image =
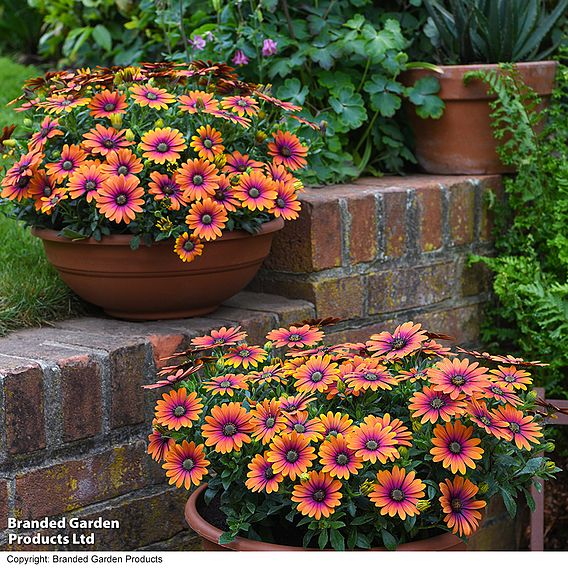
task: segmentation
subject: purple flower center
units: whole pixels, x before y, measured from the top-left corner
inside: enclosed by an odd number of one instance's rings
[[[449,444],[448,448],[452,454],[459,454],[462,450],[462,446],[459,442],[455,441],[453,441]]]
[[[220,385],[222,388],[228,388],[232,386],[232,385],[231,381],[227,380],[225,380],[221,382]]]
[[[405,496],[402,490],[401,490],[397,488],[391,491],[390,495],[393,500],[397,502],[400,502],[404,500]]]
[[[72,169],[73,167],[73,162],[70,160],[65,160],[62,164],[62,169],[68,171]]]
[[[485,416],[481,416],[479,419],[484,425],[489,426],[491,425],[491,421],[488,417],[484,415]]]
[[[185,415],[187,410],[185,406],[181,405],[177,405],[179,406],[176,406],[173,413],[175,417],[180,417]]]
[[[294,425],[293,429],[298,433],[305,433],[306,431],[305,425],[298,423]]]
[[[108,138],[103,141],[103,146],[106,148],[114,148],[115,146],[115,141],[109,138]]]
[[[85,189],[88,191],[92,191],[96,189],[97,187],[97,183],[91,180],[88,180],[85,184]]]
[[[260,192],[257,188],[253,187],[254,188],[249,189],[248,193],[251,198],[255,199],[259,197],[260,193]]]
[[[268,480],[272,479],[275,475],[273,471],[271,466],[270,466],[266,468],[264,472],[264,477],[267,481]]]
[[[372,382],[377,380],[378,378],[379,377],[375,374],[373,373],[368,372],[370,373],[366,373],[363,375],[365,380]]]
[[[455,375],[455,376],[451,378],[451,383],[456,386],[462,386],[465,384],[466,380],[462,375]]]
[[[158,97],[155,93],[151,92],[147,92],[146,94],[146,98],[149,100],[156,100]]]
[[[206,214],[202,216],[201,220],[202,224],[206,225],[210,225],[212,222],[212,216],[208,214]]]
[[[323,378],[323,374],[319,371],[315,371],[315,372],[311,374],[310,380],[315,383],[319,381]]]
[[[119,194],[116,198],[116,204],[121,205],[125,205],[127,202],[128,201],[127,196],[123,194]]]
[[[194,243],[190,240],[187,240],[183,245],[182,249],[183,248],[186,252],[191,252],[195,247]]]
[[[276,203],[279,208],[284,208],[286,204],[284,200],[281,198],[277,198]]]
[[[344,466],[349,463],[349,457],[347,454],[343,453],[338,453],[336,456],[335,460],[338,465],[343,466]]]
[[[275,421],[274,417],[270,417],[265,420],[265,425],[267,428],[271,428],[274,427],[275,423]]]
[[[43,190],[43,194],[46,198],[47,197],[51,196],[52,193],[52,189],[47,185],[46,185]]]
[[[316,502],[320,503],[324,501],[326,497],[326,493],[323,489],[319,489],[313,493],[313,498]]]
[[[164,142],[160,142],[156,147],[156,150],[161,153],[164,153],[169,150],[169,148],[168,144]]]
[[[297,341],[301,340],[301,336],[298,334],[291,334],[289,337],[289,341]]]
[[[519,433],[520,432],[520,428],[519,424],[513,422],[509,424],[509,429],[515,434]]]
[[[401,349],[407,345],[407,340],[403,338],[397,337],[399,338],[394,338],[392,342],[392,349],[398,350]]]
[[[332,436],[337,436],[339,432],[336,430],[330,430],[327,434],[327,435]]]
[[[115,110],[116,106],[114,103],[107,103],[104,105],[104,109],[106,112],[110,112],[114,110]]]
[[[199,174],[195,174],[192,179],[192,183],[197,186],[203,184],[204,180],[203,176]]]
[[[127,175],[129,172],[129,170],[127,166],[126,165],[122,165],[117,168],[117,174],[120,175]]]
[[[290,157],[292,153],[290,148],[287,146],[282,146],[280,152],[282,156],[286,157]]]
[[[243,349],[239,351],[239,356],[243,358],[246,358],[250,356],[251,355],[250,351],[246,349]]]
[[[453,511],[455,512],[459,512],[462,510],[463,504],[461,499],[459,498],[453,498],[451,501],[450,505]]]
[[[237,427],[232,423],[227,423],[222,427],[222,431],[224,435],[229,437],[234,436],[237,432]]]
[[[365,448],[371,451],[373,451],[377,449],[378,447],[378,443],[374,440],[368,440],[365,444]]]
[[[430,406],[435,409],[439,409],[441,408],[445,405],[444,401],[440,398],[439,397],[435,397],[430,403]]]
[[[189,458],[188,458],[184,460],[182,464],[183,469],[187,471],[190,471],[194,468],[195,464],[193,460]]]
[[[286,460],[290,463],[294,463],[299,459],[299,455],[297,451],[293,450],[289,450],[286,454]]]
[[[501,395],[503,395],[504,394],[502,389],[501,389],[497,386],[493,386],[492,385],[491,390],[494,394]]]

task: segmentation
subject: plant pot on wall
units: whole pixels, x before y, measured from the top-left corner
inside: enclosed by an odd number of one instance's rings
[[[202,255],[190,263],[183,263],[173,251],[172,243],[164,240],[149,247],[141,245],[136,251],[130,248],[131,235],[117,235],[105,237],[99,242],[93,239],[74,241],[61,237],[53,230],[33,229],[33,234],[42,239],[48,259],[58,271],[65,283],[84,300],[103,308],[108,315],[129,320],[145,320],[168,319],[197,316],[212,312],[224,301],[242,290],[252,279],[269,252],[274,233],[283,227],[284,221],[279,218],[262,225],[259,233],[254,235],[241,231],[230,232],[207,244]]]
[[[299,546],[293,546],[257,541],[240,537],[227,544],[219,544],[219,538],[224,531],[206,520],[201,513],[205,505],[202,497],[208,485],[204,484],[190,495],[185,508],[185,518],[190,527],[200,536],[203,549],[209,551],[221,551],[225,550],[244,551],[272,551],[279,552],[302,551],[307,550]],[[396,550],[407,551],[466,551],[466,544],[456,536],[450,533],[444,533],[437,536],[400,545]],[[383,548],[373,548],[374,551],[387,551]]]
[[[420,165],[427,173],[440,174],[500,174],[515,171],[501,163],[496,151],[498,144],[492,132],[489,103],[496,98],[488,94],[486,85],[477,79],[464,83],[464,75],[470,71],[499,70],[499,65],[473,65],[440,66],[441,74],[427,69],[415,69],[405,72],[401,79],[407,86],[426,76],[433,75],[441,82],[439,95],[445,104],[444,113],[440,119],[422,119],[416,113],[411,104],[407,104],[407,115],[415,137],[415,154]],[[515,64],[524,83],[540,96],[544,107],[548,105],[552,93],[557,62],[553,61],[541,61]]]

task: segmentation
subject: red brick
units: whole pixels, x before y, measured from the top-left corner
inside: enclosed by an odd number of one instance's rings
[[[382,271],[369,276],[369,303],[368,310],[370,314],[388,313],[404,309],[432,305],[452,297],[455,277],[455,266],[453,262],[447,262],[423,266]]]
[[[453,337],[458,344],[476,344],[479,340],[480,325],[483,307],[483,304],[479,303],[466,306],[443,310],[424,313],[416,317],[416,321],[422,323],[425,328],[435,332],[447,334]]]
[[[148,336],[148,340],[152,343],[154,363],[157,369],[160,369],[168,363],[165,359],[175,353],[180,351],[189,346],[183,334],[159,334]]]
[[[475,187],[469,183],[461,183],[453,185],[449,188],[450,194],[450,233],[452,240],[455,245],[462,245],[472,243],[474,238],[474,217],[475,195]]]
[[[8,481],[4,479],[0,479],[0,530],[4,530],[7,526],[8,510]]]
[[[66,442],[94,436],[101,432],[102,422],[102,394],[101,371],[98,363],[86,356],[61,367],[61,385],[63,401],[63,438]]]
[[[491,202],[489,198],[491,193],[494,194],[495,203],[500,203],[503,198],[503,189],[502,178],[499,176],[493,176],[484,179],[480,182],[481,194],[481,209],[480,232],[480,240],[483,242],[493,242],[494,217],[495,213],[490,206]]]
[[[282,296],[243,291],[224,303],[224,306],[262,312],[267,312],[274,313],[278,319],[278,325],[286,326],[315,316],[314,306],[310,303],[303,300],[286,298]]]
[[[10,454],[23,454],[46,448],[46,442],[44,416],[43,372],[38,366],[26,368],[19,372],[15,371],[6,375],[4,379],[6,437],[7,449]]]
[[[442,193],[439,185],[433,185],[425,187],[416,188],[416,198],[418,206],[418,214],[419,236],[420,247],[423,252],[430,252],[441,248],[443,243],[442,238],[442,202],[441,197]]]
[[[72,460],[20,474],[16,478],[16,509],[20,518],[31,519],[61,514],[94,503],[107,500],[141,488],[146,485],[146,465],[147,459],[145,442],[138,442],[134,444],[118,446],[104,452],[78,460]]]
[[[405,253],[407,240],[406,229],[406,216],[407,190],[402,188],[389,188],[382,191],[382,195],[384,211],[385,253],[387,257],[396,258],[401,256]]]
[[[484,263],[480,262],[470,266],[464,262],[461,275],[461,294],[465,297],[474,296],[489,291],[491,284],[491,272]]]
[[[149,346],[145,343],[118,348],[109,354],[109,363],[111,383],[111,407],[110,420],[112,429],[128,425],[144,422],[145,418],[144,405],[144,391],[141,386],[149,379],[146,359]]]
[[[347,205],[350,218],[349,242],[350,260],[350,264],[357,264],[363,262],[368,262],[374,260],[377,255],[377,228],[376,203],[374,195],[363,195],[359,197],[355,196],[349,198]]]
[[[330,199],[317,190],[307,190],[302,200],[302,210],[298,219],[285,225],[284,229],[276,234],[272,245],[271,252],[264,265],[267,269],[294,272],[318,271],[328,268],[341,266],[342,250],[342,225],[338,199]]]
[[[242,309],[222,306],[215,312],[217,317],[242,326],[243,330],[247,331],[249,343],[258,343],[262,344],[266,341],[265,337],[276,325],[278,321],[275,313],[265,312],[258,312]]]

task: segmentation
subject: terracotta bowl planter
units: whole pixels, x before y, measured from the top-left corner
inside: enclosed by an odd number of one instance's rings
[[[497,142],[493,136],[491,125],[489,101],[495,98],[488,95],[485,84],[480,81],[472,81],[465,85],[463,81],[464,74],[471,71],[498,69],[498,65],[466,65],[462,66],[441,66],[442,74],[423,69],[409,70],[400,77],[405,85],[412,85],[419,79],[428,75],[434,75],[440,81],[441,89],[439,94],[446,106],[443,116],[439,119],[423,119],[418,116],[410,103],[406,105],[407,115],[415,137],[415,154],[420,165],[427,173],[442,174],[497,174],[515,171],[503,165],[496,152]],[[553,88],[557,62],[552,61],[516,63],[523,81],[541,96],[544,106],[548,106]]]
[[[89,302],[103,308],[106,313],[115,317],[130,320],[150,320],[192,317],[212,312],[224,301],[242,290],[252,279],[269,252],[274,233],[284,226],[282,218],[263,224],[261,230],[256,236],[240,231],[225,234],[220,238],[206,244],[202,255],[190,263],[183,263],[173,251],[173,242],[165,241],[147,247],[143,245],[133,251],[130,246],[131,235],[113,235],[98,242],[93,239],[74,241],[61,237],[53,230],[33,229],[32,233],[42,239],[48,259],[58,271],[65,283],[79,296]]]
[[[225,550],[246,551],[274,551],[278,552],[301,551],[307,550],[299,547],[274,544],[237,537],[233,542],[223,545],[217,544],[223,531],[212,525],[203,518],[199,512],[199,508],[203,506],[203,502],[200,498],[208,486],[204,484],[190,495],[185,508],[185,519],[189,525],[201,538],[203,549],[207,551],[221,551]],[[400,545],[396,550],[407,551],[466,551],[466,544],[453,534],[445,533],[439,536]],[[383,548],[374,548],[373,551],[387,551]],[[308,549],[314,551],[320,549]]]

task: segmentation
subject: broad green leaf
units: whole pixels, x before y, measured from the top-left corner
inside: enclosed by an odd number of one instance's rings
[[[319,535],[318,540],[318,546],[321,550],[325,548],[327,544],[329,539],[328,534],[328,530],[326,529],[322,529]]]
[[[93,38],[99,46],[100,46],[107,52],[112,50],[112,38],[110,32],[103,24],[99,24],[94,27],[92,32]]]
[[[307,86],[303,86],[297,78],[287,78],[284,82],[276,91],[276,96],[282,100],[289,101],[295,104],[303,105],[307,95],[308,95],[309,91]]]
[[[220,535],[218,542],[221,545],[230,543],[234,541],[236,537],[235,533],[229,532],[225,532]]]
[[[330,531],[330,541],[332,546],[334,550],[343,551],[345,550],[345,540],[342,534],[336,529],[332,528]]]
[[[515,518],[517,509],[517,504],[514,498],[515,496],[510,493],[507,489],[501,487],[500,492],[504,502],[506,508],[511,518]]]
[[[381,534],[384,546],[389,550],[396,550],[397,545],[397,541],[393,535],[385,529],[381,529]]]
[[[337,96],[329,98],[329,104],[341,119],[337,125],[337,130],[345,132],[356,128],[362,125],[367,118],[367,113],[365,109],[363,99],[361,95],[349,89],[345,88],[338,92]]]

